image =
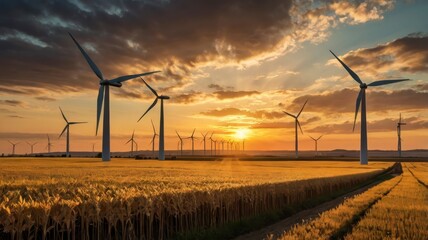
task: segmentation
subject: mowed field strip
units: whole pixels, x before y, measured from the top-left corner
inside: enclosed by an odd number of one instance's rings
[[[215,227],[303,202],[307,199],[350,188],[379,174],[393,164],[388,162],[372,163],[368,166],[361,166],[353,162],[322,161],[316,162],[293,161],[279,162],[247,162],[228,159],[221,161],[139,161],[127,159],[116,159],[106,164],[97,159],[6,158],[0,160],[0,227],[4,235],[11,238],[33,237],[73,239],[114,238],[157,238],[166,239],[174,237],[178,233]]]
[[[344,203],[333,209],[320,214],[320,216],[311,220],[297,224],[278,238],[282,240],[289,239],[404,239],[425,239],[428,235],[428,190],[425,185],[414,176],[421,176],[424,180],[428,174],[427,163],[403,163],[403,174],[395,177],[371,188],[365,192],[352,198],[347,199]],[[271,239],[275,237],[267,235],[266,238]],[[411,174],[416,171],[417,175]]]

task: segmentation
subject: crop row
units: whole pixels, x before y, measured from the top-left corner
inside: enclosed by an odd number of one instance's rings
[[[14,239],[29,238],[46,239],[169,239],[182,232],[219,226],[226,223],[284,208],[292,204],[298,204],[310,198],[350,188],[379,174],[381,170],[336,177],[313,179],[227,188],[223,188],[219,185],[211,190],[193,188],[187,190],[163,189],[157,193],[128,183],[104,184],[99,183],[83,186],[79,182],[60,188],[54,185],[54,189],[41,185],[36,188],[16,185],[7,190],[3,189],[3,197],[0,203],[0,229],[3,233],[5,238]]]

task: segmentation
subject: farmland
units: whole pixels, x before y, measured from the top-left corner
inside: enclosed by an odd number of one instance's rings
[[[316,238],[323,239],[408,239],[425,239],[428,234],[428,190],[422,181],[415,176],[419,176],[425,179],[428,173],[426,163],[404,163],[403,174],[395,177],[376,186],[361,194],[347,200],[342,204],[336,208],[323,213],[317,218],[296,225],[292,228],[284,233],[279,239],[312,239]],[[418,174],[412,174],[413,171]]]
[[[172,238],[175,234],[195,230],[217,227],[232,222],[301,203],[307,199],[350,188],[379,174],[393,164],[386,162],[378,163],[374,162],[367,166],[361,166],[351,162],[330,162],[326,161],[312,162],[244,162],[228,159],[221,161],[138,161],[126,159],[115,159],[107,164],[95,159],[56,159],[6,158],[0,160],[0,192],[2,196],[0,204],[0,226],[4,235],[15,239],[36,237],[41,238],[73,239],[114,238]]]

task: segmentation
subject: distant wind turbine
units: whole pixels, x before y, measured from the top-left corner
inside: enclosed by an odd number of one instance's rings
[[[69,129],[70,125],[79,124],[88,123],[86,122],[69,122],[66,118],[61,108],[59,108],[61,112],[62,116],[66,123],[66,125],[60,135],[59,138],[61,138],[61,137],[65,131],[67,131],[66,136],[66,157],[70,157],[69,146]]]
[[[48,142],[46,147],[48,151],[49,154],[51,152],[51,148],[52,144],[51,144],[49,135],[47,133],[47,136]]]
[[[183,139],[176,130],[176,133],[179,139],[180,149],[181,155],[183,155]]]
[[[171,98],[169,96],[161,95],[159,96],[157,92],[151,87],[147,84],[145,80],[141,78],[142,80],[145,84],[156,97],[154,101],[151,105],[146,111],[140,118],[138,122],[156,105],[158,100],[160,99],[161,100],[160,113],[160,124],[159,143],[159,160],[165,160],[164,143],[164,112],[163,101]]]
[[[192,143],[192,155],[194,155],[194,139],[198,139],[195,137],[194,138],[194,134],[196,129],[194,129],[190,137],[187,138],[190,139],[191,139]]]
[[[406,125],[406,123],[402,122],[401,114],[400,112],[399,122],[397,123],[397,127],[398,143],[398,150],[399,158],[403,157],[402,156],[401,145],[402,138],[401,140],[401,127],[402,125]]]
[[[101,71],[71,34],[72,33],[68,33],[86,60],[92,70],[99,79],[100,86],[97,101],[97,114],[96,135],[97,135],[102,106],[104,97],[104,104],[103,127],[102,152],[102,161],[110,161],[110,107],[109,86],[117,87],[121,87],[123,82],[139,77],[154,74],[161,71],[155,71],[137,74],[121,76],[110,80],[105,79]]]
[[[152,153],[154,157],[155,154],[155,142],[156,136],[158,136],[158,134],[157,134],[152,120],[151,121],[151,122],[153,130],[153,135],[152,139],[150,143],[152,144]]]
[[[211,155],[213,155],[213,141],[214,141],[212,137],[213,137],[214,132],[212,132],[209,138],[210,142],[210,147]]]
[[[298,114],[296,115],[291,114],[285,111],[282,111],[286,114],[294,118],[295,120],[295,155],[297,159],[298,157],[298,131],[297,127],[299,127],[300,130],[303,135],[303,132],[300,123],[298,119],[304,108],[308,101],[307,99],[304,104]]]
[[[19,142],[15,143],[14,143],[10,141],[8,141],[12,146],[12,155],[15,155],[15,150],[17,144],[18,146]]]
[[[205,133],[205,136],[202,132],[201,134],[203,138],[202,137],[202,141],[204,145],[204,155],[206,155],[206,137],[208,133],[209,132]]]
[[[315,145],[315,156],[319,155],[318,154],[318,150],[317,146],[318,140],[319,140],[324,136],[322,135],[317,138],[316,139],[311,136],[309,136],[313,141],[314,139]]]
[[[365,92],[367,87],[371,87],[378,86],[395,83],[410,80],[408,79],[381,80],[367,84],[363,82],[356,73],[352,70],[340,59],[330,50],[330,51],[334,56],[341,64],[356,82],[360,84],[360,90],[356,102],[356,108],[354,120],[353,130],[354,132],[356,120],[360,105],[361,105],[361,126],[360,131],[361,129],[360,138],[360,164],[364,165],[368,164],[368,158],[367,135],[366,111],[366,97]]]
[[[135,130],[134,130],[131,137],[126,143],[127,145],[130,141],[131,143],[131,157],[133,154],[134,148],[134,144],[136,144],[135,139],[134,141],[134,136]]]
[[[34,147],[37,143],[36,141],[35,143],[25,142],[30,146],[31,150],[31,154],[33,154],[33,151]]]

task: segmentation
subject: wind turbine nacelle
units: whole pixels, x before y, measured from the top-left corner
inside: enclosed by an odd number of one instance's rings
[[[122,83],[110,83],[109,81],[109,85],[116,87],[119,87],[119,89],[122,85]]]
[[[108,85],[116,87],[121,87],[122,85],[122,83],[110,82],[112,81],[106,80],[102,80],[104,81],[100,81],[100,85]]]
[[[170,97],[168,96],[159,96],[160,99],[170,99]]]

